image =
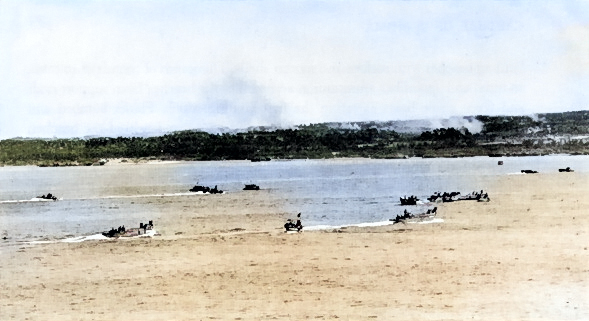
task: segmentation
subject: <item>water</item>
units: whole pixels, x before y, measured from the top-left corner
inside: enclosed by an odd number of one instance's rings
[[[180,197],[196,197],[185,192],[195,184],[219,187],[227,192],[240,191],[246,183],[255,183],[283,200],[282,209],[295,214],[302,211],[304,226],[341,225],[382,222],[394,217],[407,207],[399,206],[399,197],[413,195],[423,199],[437,191],[458,191],[464,193],[483,190],[498,176],[520,173],[520,169],[532,169],[540,172],[555,173],[561,168],[569,166],[577,172],[589,172],[589,156],[549,156],[501,158],[477,157],[469,158],[381,160],[359,159],[275,161],[254,163],[245,161],[217,162],[195,162],[89,167],[0,167],[0,236],[10,236],[11,240],[48,240],[86,235],[118,226],[120,222],[147,222],[146,214],[158,210],[144,200],[157,195]],[[31,197],[49,192],[64,199],[56,202],[30,202]],[[499,160],[505,161],[503,166],[496,165]]]

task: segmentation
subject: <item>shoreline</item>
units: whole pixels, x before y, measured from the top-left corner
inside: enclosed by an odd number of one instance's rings
[[[286,158],[282,159],[278,158],[269,160],[274,162],[291,161],[318,160],[387,160],[433,159],[464,158],[481,157],[497,159],[506,158],[557,156],[589,156],[589,153],[520,153],[522,154],[482,155],[433,155],[413,156],[405,155],[397,157],[363,157],[359,156],[355,157],[303,158]],[[89,164],[80,164],[76,161],[62,164],[58,162],[53,165],[41,164],[26,164],[20,165],[0,164],[0,167],[80,167],[126,165],[157,165],[176,164],[194,162],[258,162],[247,159],[215,160],[200,160],[192,159],[180,160],[176,159],[172,160],[152,159],[153,157],[147,158],[105,158],[103,164],[100,162]],[[263,163],[268,161],[259,161]]]
[[[68,236],[61,238],[55,238],[47,241],[48,237],[39,237],[43,240],[19,240],[12,242],[7,242],[11,239],[6,239],[4,244],[0,244],[0,247],[5,246],[32,245],[39,245],[61,243],[72,243],[96,241],[101,241],[110,242],[119,240],[124,241],[140,238],[152,238],[155,240],[163,236],[157,230],[153,229],[144,234],[139,235],[115,237],[105,237],[101,232],[80,235],[76,236]],[[391,226],[397,223],[388,219],[387,221],[367,222],[339,225],[317,225],[305,226],[300,233],[330,233],[334,232],[341,233],[346,232],[346,230],[357,231],[361,231],[361,229],[377,228]],[[285,234],[298,231],[285,231],[284,228],[276,228],[272,230],[256,231],[247,231],[244,229],[237,228],[227,231],[221,231],[210,233],[197,234],[200,235],[226,235],[247,234],[274,233],[279,229]],[[403,224],[439,224],[445,221],[441,218],[434,218],[421,221],[410,221]],[[172,235],[165,235],[164,238],[170,238]]]

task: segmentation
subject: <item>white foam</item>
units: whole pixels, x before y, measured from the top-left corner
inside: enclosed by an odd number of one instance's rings
[[[35,198],[37,197],[26,200],[14,200],[0,201],[0,203],[19,203],[36,202],[52,202],[57,201],[52,199]],[[57,200],[63,200],[63,198],[58,198]]]
[[[155,194],[133,195],[113,195],[92,197],[74,198],[70,198],[67,200],[84,200],[107,199],[124,199],[133,198],[166,197],[183,196],[206,195],[214,195],[210,193],[198,192],[182,192],[180,193],[169,193]],[[57,200],[50,199],[32,198],[27,200],[10,200],[0,201],[0,204],[17,203],[40,202],[53,202]],[[224,191],[216,194],[228,194]],[[63,198],[58,198],[57,201],[63,201]]]
[[[360,227],[374,227],[391,225],[395,222],[391,221],[383,221],[381,222],[377,222],[361,223],[353,225],[349,225],[349,226]]]
[[[435,218],[431,220],[429,220],[414,222],[409,221],[408,223],[413,224],[425,224],[440,223],[444,222],[444,220],[440,218]]]
[[[64,243],[77,243],[86,241],[97,240],[118,240],[133,239],[147,237],[151,237],[155,236],[159,234],[155,229],[150,229],[152,230],[147,230],[145,234],[138,235],[134,236],[124,236],[116,238],[110,238],[105,236],[101,234],[96,234],[85,236],[78,236],[59,240],[49,241],[38,241],[24,242],[22,243],[35,244],[42,244],[59,243],[63,242]]]
[[[120,240],[131,239],[147,237],[151,237],[159,235],[159,233],[154,229],[150,229],[152,230],[147,230],[146,233],[134,236],[127,236],[119,237],[118,239]]]
[[[338,229],[344,226],[321,225],[315,225],[317,226],[312,226],[304,227],[303,231],[304,230],[312,231],[317,230],[321,230],[334,229]]]
[[[181,193],[169,193],[155,194],[133,195],[115,195],[98,197],[82,198],[80,199],[110,199],[129,198],[133,198],[166,197],[183,196],[204,195],[214,195],[210,193],[196,192],[183,192]],[[219,194],[224,194],[228,193],[224,191],[221,193],[216,193]]]
[[[391,225],[395,222],[391,221],[383,221],[381,222],[371,222],[354,224],[342,225],[320,225],[304,227],[304,230],[310,230],[308,231],[318,230],[337,229],[351,227],[375,227],[382,226]]]
[[[379,222],[371,222],[354,224],[342,225],[319,225],[304,227],[304,230],[309,231],[325,230],[334,229],[338,229],[350,227],[375,227],[392,225],[396,222],[392,221],[383,221]],[[422,224],[441,223],[445,221],[440,218],[435,218],[433,219],[429,219],[421,221],[407,221],[407,223],[416,224]]]
[[[80,242],[91,240],[104,240],[109,239],[109,238],[101,234],[94,234],[96,235],[82,236],[76,237],[64,239],[65,240],[61,240],[61,242],[71,243],[75,243]]]

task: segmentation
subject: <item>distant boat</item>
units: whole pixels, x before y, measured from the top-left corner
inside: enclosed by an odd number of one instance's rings
[[[57,201],[58,199],[58,198],[50,193],[46,194],[48,195],[37,196],[34,198],[33,199],[33,200],[44,201]]]
[[[210,190],[210,188],[206,186],[195,185],[195,186],[188,191],[193,192],[197,192],[208,193]]]
[[[419,200],[416,196],[411,196],[409,197],[401,197],[400,200],[401,205],[416,205]]]
[[[521,173],[529,174],[538,173],[537,171],[531,170],[521,170]]]
[[[573,172],[575,171],[569,168],[571,167],[567,167],[564,169],[559,169],[559,172]]]
[[[192,192],[206,194],[221,194],[225,193],[221,190],[218,190],[216,185],[214,188],[211,188],[206,186],[196,185],[188,191]]]
[[[242,189],[245,190],[258,190],[261,188],[258,185],[254,184],[246,184],[244,188]]]
[[[388,220],[394,222],[393,224],[401,223],[406,224],[406,222],[421,222],[435,218],[437,211],[437,207],[432,208],[434,209],[428,209],[426,212],[417,214],[412,214],[406,211],[405,211],[403,215],[397,215],[395,219],[390,219]]]

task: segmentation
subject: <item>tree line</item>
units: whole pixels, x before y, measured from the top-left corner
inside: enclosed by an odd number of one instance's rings
[[[531,127],[546,135],[546,115],[543,122],[524,116],[506,117],[476,116],[484,125],[480,133],[472,134],[467,128],[439,128],[417,134],[399,133],[393,130],[378,128],[373,124],[350,129],[334,128],[326,124],[302,125],[295,129],[258,130],[229,134],[214,134],[192,130],[180,131],[154,137],[104,137],[84,139],[9,139],[0,141],[0,164],[11,165],[22,165],[31,164],[44,166],[91,165],[102,159],[112,158],[194,160],[251,160],[354,157],[386,158],[423,157],[451,157],[489,155],[518,155],[552,153],[589,153],[589,144],[578,141],[548,144],[529,133]],[[567,117],[557,116],[547,117],[551,131],[570,131],[577,134],[589,133],[589,118],[586,112],[578,112]],[[519,138],[519,140],[506,141],[500,144],[488,143],[507,138]]]

